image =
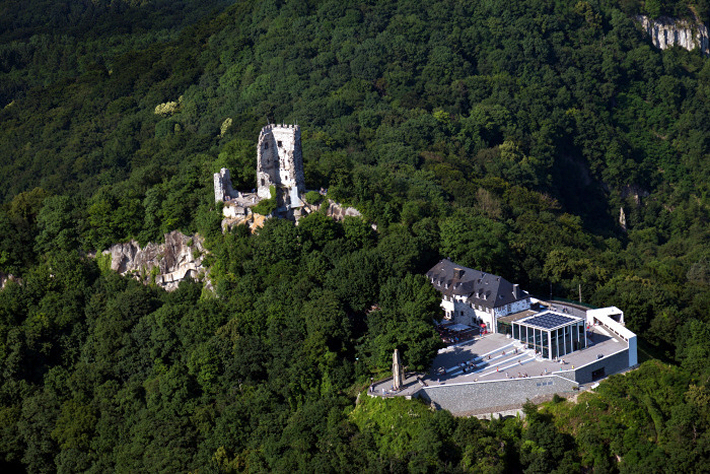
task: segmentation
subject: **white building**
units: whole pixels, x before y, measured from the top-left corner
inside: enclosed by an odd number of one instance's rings
[[[445,258],[438,263],[431,269],[426,274],[434,287],[442,293],[442,301],[441,305],[445,313],[445,319],[470,326],[485,324],[488,332],[497,332],[497,319],[513,313],[530,309],[530,295],[516,284],[511,283],[501,277],[458,265]]]

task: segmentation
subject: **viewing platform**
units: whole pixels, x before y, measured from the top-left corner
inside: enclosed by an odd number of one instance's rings
[[[367,390],[370,396],[387,397],[400,396],[422,398],[451,411],[456,415],[488,413],[492,410],[521,406],[527,400],[539,400],[548,399],[555,393],[570,394],[590,386],[592,382],[628,368],[628,343],[601,325],[589,327],[586,331],[588,347],[568,354],[556,360],[548,359],[528,347],[526,343],[500,333],[477,336],[472,340],[457,343],[440,350],[428,374],[407,374],[401,390],[393,391],[392,377],[375,383]]]

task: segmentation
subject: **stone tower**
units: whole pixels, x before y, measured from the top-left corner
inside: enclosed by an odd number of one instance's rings
[[[262,129],[259,137],[257,151],[257,193],[260,198],[270,198],[270,186],[274,186],[276,190],[278,205],[282,212],[293,214],[295,209],[303,206],[301,199],[305,191],[305,182],[300,138],[301,138],[299,125],[279,125],[269,124]]]

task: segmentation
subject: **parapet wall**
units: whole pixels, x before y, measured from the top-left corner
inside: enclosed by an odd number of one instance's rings
[[[625,341],[628,345],[628,349],[626,352],[626,366],[631,367],[636,366],[638,362],[637,351],[637,336],[633,332],[626,328],[623,322],[624,318],[623,312],[618,308],[613,306],[608,308],[591,309],[587,311],[587,324],[594,325],[599,324],[619,338]]]
[[[472,414],[488,410],[495,411],[496,407],[522,406],[526,401],[537,397],[572,391],[580,384],[576,382],[557,375],[545,376],[484,382],[476,382],[456,384],[448,384],[423,387],[414,395],[429,403],[433,402],[439,408],[447,410],[456,415]]]

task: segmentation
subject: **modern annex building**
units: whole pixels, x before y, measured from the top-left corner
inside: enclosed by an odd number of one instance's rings
[[[636,335],[624,327],[623,311],[615,307],[591,310],[567,304],[551,305],[531,297],[528,292],[520,289],[518,284],[513,284],[499,276],[458,265],[448,259],[443,259],[427,272],[427,276],[434,287],[442,293],[441,307],[444,311],[443,321],[461,325],[485,328],[487,333],[500,333],[519,341],[541,358],[553,361],[566,355],[589,347],[588,335],[591,328],[598,325],[606,327],[611,334],[626,341],[630,347],[629,365],[636,365]]]
[[[441,292],[444,315],[440,326],[449,328],[486,325],[487,334],[460,342],[448,340],[451,345],[440,350],[429,374],[410,374],[399,388],[395,389],[391,378],[374,383],[369,392],[370,396],[400,396],[421,398],[436,407],[446,409],[457,415],[479,415],[518,409],[528,400],[540,401],[556,393],[563,394],[584,388],[612,374],[622,372],[638,364],[636,335],[625,327],[623,311],[616,307],[592,308],[564,301],[546,301],[537,299],[501,277],[461,266],[444,259],[426,273],[433,286]]]
[[[575,351],[587,348],[587,341],[586,320],[575,316],[561,314],[548,310],[540,313],[525,317],[511,323],[512,337],[526,344],[544,359],[557,359]]]

